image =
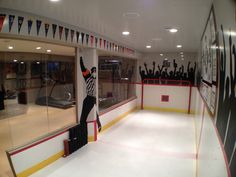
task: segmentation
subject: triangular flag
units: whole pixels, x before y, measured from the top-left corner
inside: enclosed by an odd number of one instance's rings
[[[79,38],[80,32],[77,31],[76,33],[76,37],[77,43],[79,42]],[[82,40],[83,42],[83,39]]]
[[[62,36],[63,30],[63,26],[59,26],[59,35],[60,41]]]
[[[75,31],[71,29],[70,31],[71,33],[71,42],[73,42],[74,34]]]
[[[65,28],[65,38],[67,42],[68,37],[69,29],[67,28]]]
[[[102,48],[102,39],[100,37],[100,48]]]
[[[98,39],[99,38],[95,37],[95,47],[97,48]]]
[[[112,49],[112,43],[110,43],[110,52]]]
[[[114,46],[114,42],[112,45],[112,50],[115,51]]]
[[[37,35],[39,35],[39,32],[41,27],[42,21],[40,20],[36,20],[36,23]]]
[[[45,23],[45,37],[47,37],[50,25],[47,23]]]
[[[16,15],[9,15],[9,32],[11,32],[12,26],[14,22],[15,16]]]
[[[91,43],[91,47],[93,47],[94,36],[92,34],[90,37]]]
[[[109,41],[107,41],[107,46],[106,44],[107,51],[109,48]]]
[[[0,14],[0,32],[2,30],[4,21],[6,16],[6,14]]]
[[[82,44],[83,44],[84,39],[84,35],[86,34],[82,33],[81,32]]]
[[[104,40],[104,50],[106,47],[106,40]]]
[[[19,34],[24,20],[24,17],[18,16],[18,32]]]
[[[33,22],[31,19],[29,20],[28,21],[28,34],[30,34]]]
[[[55,38],[56,28],[57,30],[57,25],[56,24],[52,24],[53,36],[53,38]]]
[[[89,41],[89,34],[86,34],[86,45],[88,45]]]

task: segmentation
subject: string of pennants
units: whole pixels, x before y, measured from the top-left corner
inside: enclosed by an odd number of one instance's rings
[[[123,53],[132,54],[132,56],[135,52],[134,50],[117,44],[113,42],[111,42],[105,39],[97,37],[93,35],[82,32],[72,29],[70,29],[61,25],[56,24],[52,24],[45,22],[45,23],[41,20],[26,19],[25,17],[21,16],[2,14],[0,14],[0,32],[2,32],[2,30],[5,24],[8,20],[8,32],[11,33],[14,22],[17,23],[17,33],[20,34],[22,33],[22,27],[23,23],[27,23],[27,31],[28,35],[31,35],[33,25],[37,26],[36,27],[36,35],[39,37],[40,33],[44,32],[45,36],[43,37],[48,38],[49,30],[51,30],[53,39],[57,39],[58,38],[57,33],[59,33],[59,40],[65,40],[65,42],[69,42],[68,41],[72,42],[81,43],[82,45],[86,45],[92,47],[103,49],[110,51],[120,52]],[[64,38],[62,39],[63,34]]]

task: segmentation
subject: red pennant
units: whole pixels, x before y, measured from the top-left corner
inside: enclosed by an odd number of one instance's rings
[[[4,21],[6,16],[6,14],[0,14],[0,32],[2,30]]]

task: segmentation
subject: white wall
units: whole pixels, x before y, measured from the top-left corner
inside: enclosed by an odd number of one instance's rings
[[[122,105],[108,112],[101,115],[100,118],[100,119],[102,126],[106,126],[107,125],[113,121],[126,113],[127,113],[132,110],[136,108],[137,103],[137,99],[133,99],[133,100]]]
[[[201,126],[202,126],[201,138],[199,142],[200,143],[198,155],[198,164],[197,168],[198,176],[201,177],[229,177],[227,171],[227,169],[224,157],[223,148],[220,143],[219,138],[216,131],[217,131],[215,127],[214,123],[206,108],[205,107],[205,111],[203,121]]]
[[[18,153],[11,156],[12,163],[14,167],[16,174],[18,174],[38,164],[43,161],[60,152],[64,150],[63,140],[68,139],[69,134],[67,132],[64,133],[56,137],[44,142],[30,148]]]

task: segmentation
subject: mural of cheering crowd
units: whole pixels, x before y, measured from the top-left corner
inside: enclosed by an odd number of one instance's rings
[[[142,82],[147,83],[154,84],[176,84],[187,85],[189,84],[194,85],[195,81],[196,61],[192,67],[191,62],[189,62],[187,67],[187,71],[185,71],[185,69],[183,65],[182,64],[179,68],[174,58],[173,63],[173,70],[170,70],[170,63],[168,60],[164,60],[162,66],[158,65],[156,67],[156,63],[154,61],[152,64],[152,69],[148,67],[146,63],[144,63],[144,70],[140,65],[139,67],[139,71]]]

